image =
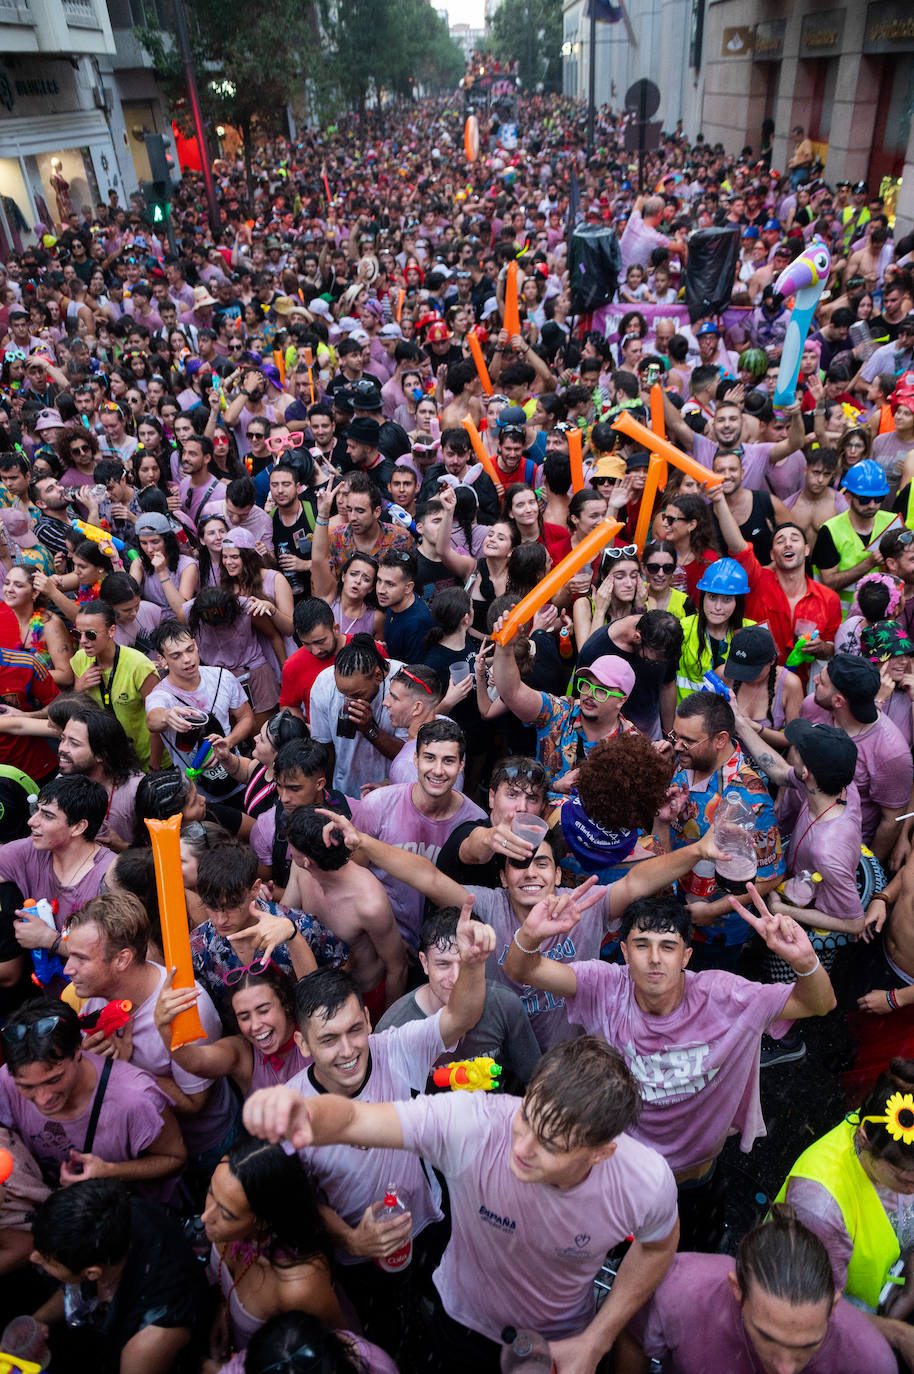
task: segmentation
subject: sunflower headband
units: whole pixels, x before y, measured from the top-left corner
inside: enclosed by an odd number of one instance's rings
[[[888,1133],[895,1141],[899,1141],[906,1145],[914,1144],[914,1094],[896,1092],[887,1099],[885,1114],[881,1116],[865,1116],[860,1124],[871,1123],[884,1125]]]

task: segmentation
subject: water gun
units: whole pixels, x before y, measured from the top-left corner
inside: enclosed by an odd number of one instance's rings
[[[720,676],[709,669],[703,674],[702,681],[706,689],[729,700],[730,690]]]
[[[814,656],[806,652],[806,647],[819,638],[819,632],[817,628],[810,636],[802,635],[797,639],[786,660],[785,667],[792,668],[814,662]]]
[[[36,985],[42,988],[46,987],[56,975],[63,975],[64,963],[57,954],[52,954],[48,949],[43,948],[32,950],[33,969],[32,980]],[[58,901],[43,899],[28,899],[23,903],[23,907],[42,921],[54,932],[55,938],[58,933],[54,917],[59,908]]]
[[[133,1008],[132,1002],[127,999],[109,1001],[104,1007],[95,1011],[84,1013],[78,1017],[81,1031],[85,1033],[97,1031],[108,1037],[128,1024]]]
[[[212,745],[208,740],[203,740],[195,752],[190,765],[185,771],[187,777],[193,780],[199,777],[204,770],[207,760],[212,751]]]
[[[6,1182],[12,1173],[14,1166],[13,1156],[6,1149],[0,1149],[0,1185]]]
[[[455,1061],[434,1070],[432,1077],[434,1084],[439,1087],[468,1091],[490,1091],[497,1087],[503,1068],[490,1056],[481,1056],[470,1060]]]
[[[410,533],[413,537],[418,539],[418,532],[415,522],[408,512],[401,506],[395,503],[384,501],[384,508],[389,520],[396,525]]]
[[[71,523],[86,538],[96,543],[101,551],[106,557],[113,558],[116,552],[122,556],[126,555],[127,561],[131,562],[140,556],[136,549],[128,549],[124,541],[115,536],[105,528],[93,525],[75,518]]]

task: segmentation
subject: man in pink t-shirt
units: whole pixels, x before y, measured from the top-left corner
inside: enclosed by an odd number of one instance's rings
[[[689,916],[679,903],[659,896],[631,902],[622,915],[621,947],[626,967],[597,960],[563,963],[539,954],[540,944],[569,934],[579,922],[573,894],[540,903],[529,912],[507,954],[504,966],[509,977],[565,999],[569,1020],[605,1038],[623,1054],[640,1087],[645,1107],[631,1134],[660,1152],[674,1173],[681,1192],[682,1221],[692,1232],[684,1240],[685,1248],[711,1248],[720,1219],[711,1205],[716,1160],[730,1134],[738,1132],[746,1152],[764,1131],[759,1098],[759,1059],[762,1033],[783,1034],[791,1020],[829,1012],[836,1004],[829,979],[801,926],[786,917],[771,916],[751,885],[759,916],[733,901],[734,908],[799,975],[796,984],[759,985],[719,969],[692,974],[685,970],[691,954]]]
[[[245,1124],[252,1133],[273,1140],[289,1139],[297,1148],[367,1147],[409,1151],[441,1171],[448,1184],[452,1233],[433,1280],[435,1312],[427,1336],[431,1366],[440,1374],[497,1374],[504,1328],[539,1331],[549,1341],[551,1358],[560,1369],[595,1369],[626,1323],[664,1276],[678,1241],[675,1188],[670,1170],[658,1154],[626,1133],[639,1111],[637,1083],[619,1054],[596,1036],[560,1043],[542,1058],[523,1100],[484,1093],[456,1093],[371,1104],[326,1096],[304,1100],[288,1086],[254,1094],[245,1105]],[[596,1316],[593,1279],[607,1253],[627,1237],[634,1237],[609,1295]]]

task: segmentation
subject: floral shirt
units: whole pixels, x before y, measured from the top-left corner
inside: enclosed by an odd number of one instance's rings
[[[225,1024],[231,1024],[230,991],[225,985],[224,976],[230,969],[243,967],[243,962],[230,941],[216,932],[210,920],[206,920],[191,932],[191,951],[196,980],[207,990]],[[349,947],[311,916],[273,901],[264,904],[270,914],[286,916],[293,920],[309,945],[319,967],[340,967],[349,957]],[[272,962],[295,978],[291,957],[283,942],[275,948],[271,956]]]
[[[598,742],[586,739],[582,726],[579,703],[571,698],[554,696],[543,692],[540,712],[531,724],[537,733],[537,758],[553,780],[561,777],[580,764],[583,759]],[[633,732],[637,733],[636,727],[620,715],[616,734]]]
[[[371,551],[371,556],[379,560],[391,550],[398,552],[415,552],[415,542],[407,531],[391,525],[380,523],[379,528],[380,532],[375,546]],[[335,576],[339,577],[343,565],[349,556],[358,551],[349,524],[332,530],[330,537],[330,565]]]

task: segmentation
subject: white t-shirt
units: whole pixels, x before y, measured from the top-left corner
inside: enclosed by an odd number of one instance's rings
[[[334,668],[332,664],[317,675],[310,693],[310,730],[313,739],[333,745],[335,750],[335,769],[331,786],[349,796],[357,798],[364,783],[384,783],[388,776],[389,760],[358,731],[352,739],[337,734],[337,719],[347,699],[337,689]],[[381,683],[371,703],[373,718],[380,729],[399,738],[406,738],[405,730],[395,730],[383,702],[386,694],[385,684]],[[387,682],[405,665],[399,661],[389,660]]]

